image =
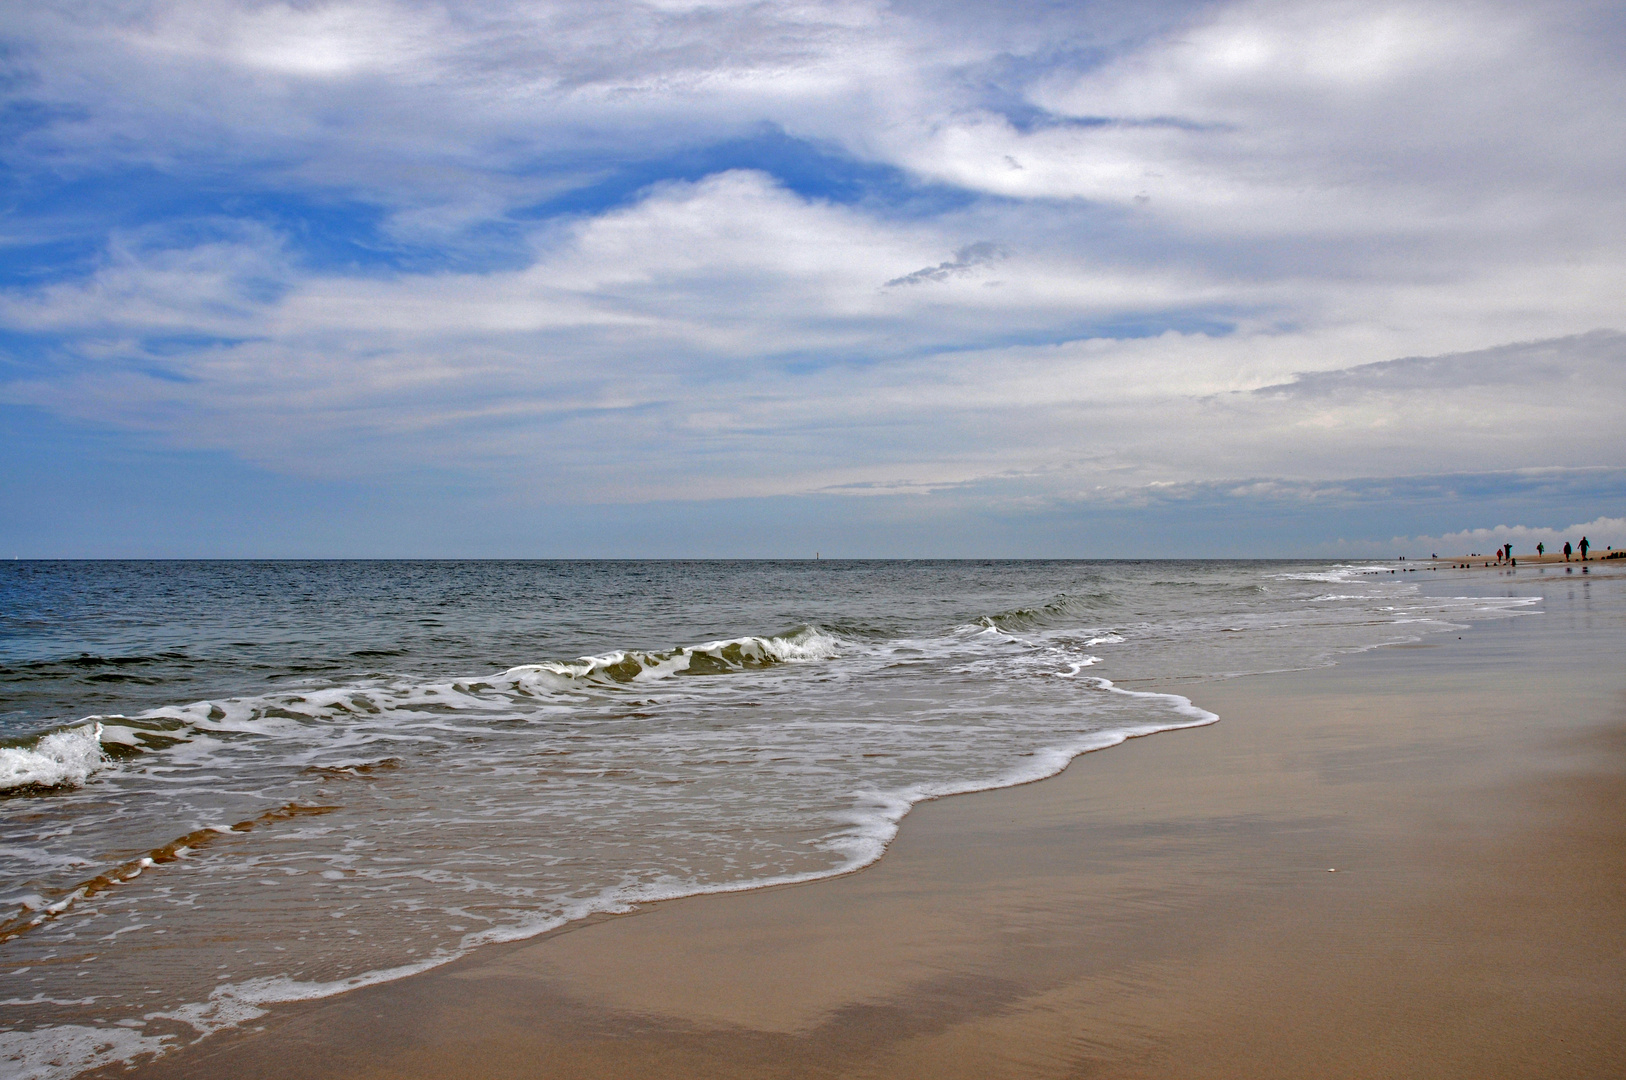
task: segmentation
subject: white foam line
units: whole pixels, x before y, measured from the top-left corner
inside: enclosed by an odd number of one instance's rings
[[[1093,733],[1062,745],[1033,752],[1027,764],[990,781],[920,785],[900,792],[855,791],[865,813],[856,809],[847,819],[857,832],[831,842],[830,849],[850,852],[840,864],[827,870],[715,884],[668,887],[649,885],[608,889],[595,898],[570,905],[563,913],[465,935],[456,949],[406,965],[366,972],[340,980],[317,982],[274,976],[216,987],[208,1000],[145,1016],[182,1022],[199,1033],[193,1041],[266,1015],[266,1006],[302,1000],[316,1000],[420,974],[454,961],[481,946],[530,939],[593,915],[628,913],[641,905],[691,897],[806,884],[853,874],[877,863],[898,834],[903,819],[919,803],[952,796],[1019,786],[1059,775],[1076,757],[1147,735],[1216,723],[1220,717],[1178,694],[1121,689],[1101,676],[1088,678],[1099,689],[1123,696],[1167,702],[1186,722],[1137,724]],[[24,1066],[16,1080],[64,1080],[89,1069],[149,1054],[161,1055],[182,1045],[174,1036],[139,1036],[122,1028],[117,1038],[111,1029],[66,1026],[0,1034],[0,1060]],[[1094,658],[1087,658],[1059,676],[1072,677]]]
[[[7,1080],[67,1080],[93,1068],[116,1062],[129,1062],[140,1056],[161,1054],[172,1045],[167,1037],[149,1036],[125,1027],[93,1027],[81,1025],[63,1025],[55,1027],[25,1032],[0,1032],[0,1064],[5,1067]]]

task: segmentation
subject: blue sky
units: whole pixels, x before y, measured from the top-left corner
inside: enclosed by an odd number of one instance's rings
[[[20,6],[0,32],[0,556],[882,556],[1371,555],[1553,535],[1585,525],[1598,543],[1626,544],[1626,119],[1626,19],[1613,4],[1399,3],[738,3],[99,2]]]

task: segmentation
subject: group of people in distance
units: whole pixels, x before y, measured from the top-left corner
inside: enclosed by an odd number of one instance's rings
[[[1579,542],[1579,549],[1581,560],[1586,561],[1588,557],[1588,551],[1591,546],[1587,537],[1583,536]],[[1563,552],[1566,562],[1571,560],[1573,550],[1571,545],[1567,540],[1563,547]],[[1538,542],[1537,549],[1538,556],[1544,555],[1545,545]],[[1512,545],[1508,545],[1509,551]]]
[[[1504,565],[1517,566],[1517,561],[1513,554],[1513,543],[1506,543],[1497,549],[1495,555],[1495,565]],[[1587,537],[1583,536],[1580,540],[1578,546],[1581,561],[1587,561],[1591,545]],[[1563,554],[1566,562],[1570,561],[1576,549],[1567,541],[1563,544]],[[1536,548],[1538,557],[1545,556],[1545,543],[1537,543]],[[1484,565],[1488,567],[1492,565],[1488,560]],[[1433,557],[1438,558],[1437,554]]]

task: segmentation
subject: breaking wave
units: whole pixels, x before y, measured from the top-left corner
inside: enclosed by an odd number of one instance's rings
[[[415,739],[409,729],[459,714],[484,716],[533,709],[551,699],[563,704],[580,701],[582,695],[677,677],[716,676],[829,659],[840,655],[843,640],[815,626],[805,626],[781,635],[738,637],[660,651],[621,650],[571,661],[522,665],[487,677],[444,681],[378,678],[356,683],[162,707],[135,716],[105,715],[0,747],[0,794],[46,794],[81,787],[95,773],[111,765],[186,744],[200,744],[205,749],[244,739],[267,739],[305,747],[303,766],[320,770],[369,770],[381,763],[365,755],[369,744]]]
[[[19,745],[0,747],[0,794],[39,792],[81,786],[94,773],[108,764],[109,759],[101,744],[103,725],[97,721],[57,730],[28,739]]]
[[[714,675],[791,663],[831,659],[840,653],[841,640],[817,627],[805,626],[785,635],[770,637],[750,636],[661,651],[619,651],[566,663],[547,662],[513,668],[498,678],[523,683],[534,676],[544,674],[577,681],[625,683],[658,679],[676,675]]]

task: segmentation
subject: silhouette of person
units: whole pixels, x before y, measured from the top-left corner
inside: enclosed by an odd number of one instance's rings
[[[1563,551],[1566,562],[1570,561],[1572,550],[1571,544],[1566,540]]]
[[[1544,542],[1540,542],[1537,546],[1538,557],[1543,556],[1544,554]]]
[[[1586,561],[1588,550],[1590,546],[1587,537],[1583,536],[1580,541],[1579,547],[1582,561]]]

